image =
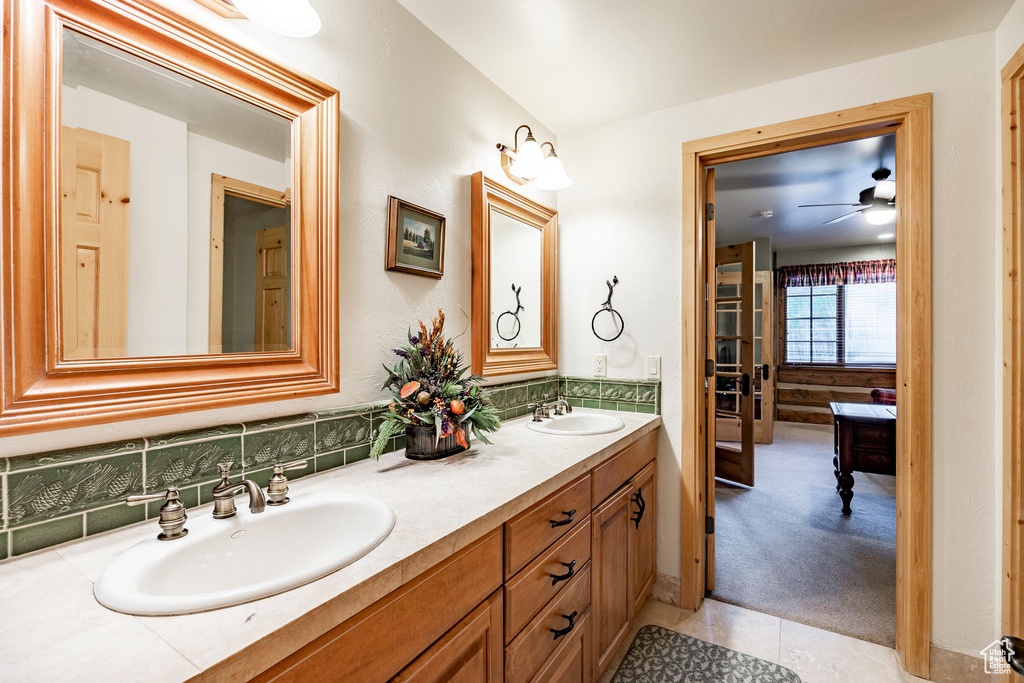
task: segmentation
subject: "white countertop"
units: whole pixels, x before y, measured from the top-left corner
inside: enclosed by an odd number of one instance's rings
[[[614,412],[626,425],[615,433],[590,436],[545,435],[527,429],[528,417],[506,422],[489,447],[476,441],[468,452],[439,461],[413,462],[397,452],[291,482],[292,496],[319,491],[359,492],[379,498],[391,506],[398,517],[394,529],[381,545],[356,562],[310,584],[254,602],[197,614],[166,617],[133,617],[108,610],[93,599],[93,585],[106,565],[119,553],[160,531],[153,520],[0,563],[0,681],[120,681],[247,680],[487,533],[660,425],[660,416]],[[210,504],[187,511],[192,518],[212,513]]]

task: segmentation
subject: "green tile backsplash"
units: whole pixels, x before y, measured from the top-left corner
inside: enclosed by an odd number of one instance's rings
[[[0,458],[0,560],[158,517],[161,501],[131,508],[122,502],[129,494],[159,492],[171,485],[179,487],[181,500],[188,509],[212,501],[212,488],[219,479],[218,463],[232,461],[232,481],[247,477],[265,486],[274,464],[307,458],[310,464],[305,470],[290,472],[293,479],[368,459],[372,437],[388,404],[381,402],[263,420],[11,458]],[[531,403],[565,398],[571,405],[651,414],[660,413],[660,382],[569,377],[549,377],[485,387],[487,394],[504,421],[529,414]],[[405,436],[394,436],[387,451],[405,448]]]

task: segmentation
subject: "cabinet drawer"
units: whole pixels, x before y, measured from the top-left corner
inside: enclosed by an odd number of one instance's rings
[[[510,577],[521,569],[554,542],[576,527],[591,511],[591,487],[590,474],[586,474],[505,524],[505,577]]]
[[[587,610],[571,634],[563,638],[561,643],[529,683],[592,683],[592,646],[590,638],[590,609]]]
[[[658,430],[653,430],[610,459],[599,465],[592,470],[592,481],[593,485],[592,500],[594,508],[601,503],[657,456]]]
[[[501,529],[488,535],[300,649],[253,680],[261,682],[356,681],[363,683],[386,681],[394,676],[501,586]]]
[[[528,622],[557,594],[569,585],[571,578],[582,570],[591,557],[591,528],[589,514],[573,530],[507,582],[505,588],[505,642],[510,642]],[[562,576],[569,575],[565,580],[556,580],[554,576]]]
[[[590,604],[590,565],[588,564],[527,626],[506,648],[505,667],[505,683],[525,683],[531,680],[544,663],[561,644],[563,639],[570,636],[580,625]],[[573,629],[557,638],[552,629],[566,629],[570,622],[562,615],[570,615],[575,613]]]

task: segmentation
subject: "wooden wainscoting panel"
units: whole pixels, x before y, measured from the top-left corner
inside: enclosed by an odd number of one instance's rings
[[[896,375],[895,368],[856,368],[829,366],[815,367],[781,365],[778,372],[778,380],[780,384],[794,384],[896,389]]]

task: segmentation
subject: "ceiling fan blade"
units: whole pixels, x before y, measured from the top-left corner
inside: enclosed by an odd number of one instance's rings
[[[821,207],[844,206],[851,206],[855,207],[864,205],[857,203],[835,203],[833,204],[820,204],[802,205],[798,205],[798,208]]]
[[[822,224],[824,225],[828,225],[840,222],[849,218],[862,212],[857,210],[830,220]]]

